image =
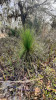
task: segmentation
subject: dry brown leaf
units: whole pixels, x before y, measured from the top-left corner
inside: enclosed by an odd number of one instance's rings
[[[40,90],[37,86],[37,88],[35,88],[35,96],[38,96],[40,94]]]

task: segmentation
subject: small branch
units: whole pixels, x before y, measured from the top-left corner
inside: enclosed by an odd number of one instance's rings
[[[29,80],[21,81],[22,80],[16,81],[0,81],[1,82],[8,82],[17,83],[21,83],[21,84],[33,82],[41,80],[43,78],[36,79],[38,78],[34,79],[30,80],[32,79]]]

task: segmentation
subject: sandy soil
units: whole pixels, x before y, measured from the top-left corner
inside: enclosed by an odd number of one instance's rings
[[[6,33],[0,33],[0,38],[4,38],[8,35]]]

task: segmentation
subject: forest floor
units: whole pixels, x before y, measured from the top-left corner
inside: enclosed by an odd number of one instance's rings
[[[56,100],[56,47],[55,47],[56,43],[54,43],[55,45],[51,47],[53,47],[53,48],[51,52],[53,53],[49,54],[49,55],[47,54],[50,52],[48,51],[47,53],[43,54],[45,53],[43,51],[46,51],[47,48],[46,47],[48,47],[47,45],[49,45],[47,42],[47,44],[42,51],[41,47],[41,46],[43,47],[42,43],[39,40],[39,38],[38,38],[38,42],[36,38],[37,43],[39,43],[40,42],[40,47],[35,46],[37,47],[35,48],[34,46],[35,51],[32,53],[30,53],[25,56],[25,53],[24,55],[21,59],[20,56],[22,50],[22,46],[20,37],[18,38],[14,37],[10,37],[5,34],[0,34],[0,100],[19,100],[17,99],[22,100]],[[49,56],[47,57],[48,56],[44,57],[41,57],[44,55],[48,55]],[[39,48],[39,50],[37,49],[36,51],[36,48]],[[43,59],[45,60],[42,60]]]

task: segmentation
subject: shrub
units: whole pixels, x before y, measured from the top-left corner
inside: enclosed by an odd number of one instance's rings
[[[44,61],[46,60],[47,56],[47,54],[46,56],[47,52],[46,48],[45,43],[41,42],[43,41],[37,40],[37,43],[35,43],[36,47],[35,45],[35,54],[38,59]]]
[[[16,29],[8,28],[9,32],[8,30],[8,35],[11,36],[15,36],[17,32],[17,30]]]
[[[20,32],[21,34],[21,29],[16,29],[18,28],[12,29],[14,28],[8,28],[8,32],[7,32],[9,36],[12,36],[19,37]]]
[[[12,29],[10,30],[12,35],[15,36],[16,32],[16,29]]]
[[[35,28],[36,34],[37,32],[40,33],[41,32],[40,27],[41,29],[41,21],[35,17],[33,24],[34,30]]]
[[[22,42],[25,50],[28,52],[31,50],[33,42],[33,35],[31,30],[30,29],[26,29],[21,32],[23,32],[22,35]]]
[[[20,33],[20,29],[17,29],[16,32],[15,36],[18,38]]]
[[[25,24],[27,28],[33,29],[32,28],[33,24],[29,19],[25,22],[27,23]]]

